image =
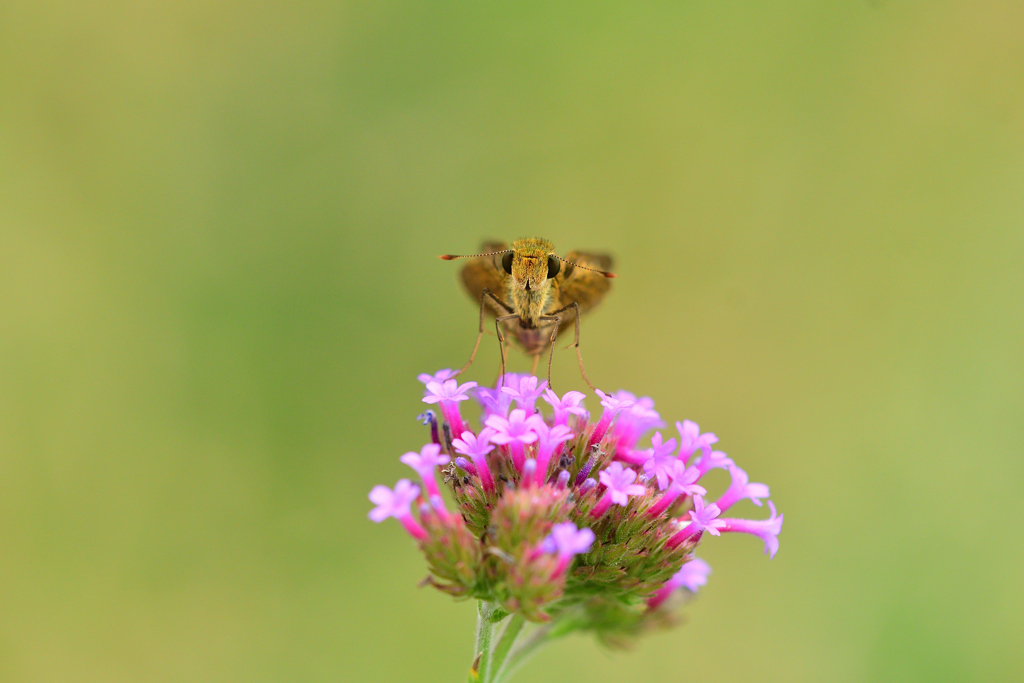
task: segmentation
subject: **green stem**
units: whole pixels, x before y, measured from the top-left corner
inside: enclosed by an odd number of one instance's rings
[[[570,608],[549,623],[541,625],[528,625],[520,613],[511,615],[493,602],[479,601],[474,663],[469,672],[468,683],[503,683],[544,644],[576,630],[582,623],[578,609]],[[496,631],[500,624],[502,629],[499,636]]]
[[[502,679],[507,657],[517,642],[526,620],[519,614],[514,614],[505,626],[501,636],[494,647],[489,663],[489,667],[485,679],[487,683],[497,682]]]
[[[478,604],[478,615],[474,656],[474,661],[469,673],[469,683],[479,682],[484,683],[488,680],[488,672],[490,665],[491,645],[494,629],[500,618],[496,621],[494,617],[499,616],[499,607],[494,603],[481,600]]]
[[[523,636],[508,653],[494,679],[494,683],[500,683],[510,677],[520,666],[526,662],[536,649],[547,641],[550,630],[549,626],[545,625],[531,630],[522,634]]]
[[[535,652],[540,646],[557,639],[577,629],[582,625],[581,614],[578,608],[571,608],[552,621],[522,633],[511,650],[505,658],[493,682],[500,683],[513,675]]]

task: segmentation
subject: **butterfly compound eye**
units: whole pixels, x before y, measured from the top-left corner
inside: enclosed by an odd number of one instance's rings
[[[502,262],[502,267],[506,273],[511,274],[512,270],[513,253],[509,252],[503,257]]]
[[[547,278],[550,279],[555,277],[560,271],[560,262],[554,255],[549,255],[548,260],[548,267]]]

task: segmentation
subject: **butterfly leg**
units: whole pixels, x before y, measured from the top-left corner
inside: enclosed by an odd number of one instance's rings
[[[513,312],[511,308],[497,297],[489,290],[484,288],[481,296],[479,318],[478,336],[468,361],[453,377],[459,376],[468,369],[474,360],[480,344],[482,337],[486,330],[484,325],[487,297],[489,297],[502,309],[509,313]]]
[[[585,373],[581,353],[579,347],[580,323],[580,319],[578,303],[575,302],[553,312],[549,315],[541,319],[555,320],[555,327],[551,335],[552,355],[559,325],[561,321],[561,314],[571,309],[574,311],[574,342],[570,346],[575,346],[578,363],[582,378],[591,389],[596,391],[596,388]],[[550,388],[550,377],[551,357],[549,354],[549,368],[548,379]]]
[[[503,384],[505,372],[506,356],[506,340],[502,332],[501,327],[502,323],[513,320],[518,319],[519,315],[515,313],[511,313],[507,315],[497,317],[495,323],[501,354],[501,376],[499,382],[499,389]]]

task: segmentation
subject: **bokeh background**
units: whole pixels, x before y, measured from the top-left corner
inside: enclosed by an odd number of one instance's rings
[[[573,636],[541,653],[520,675],[527,681],[1024,681],[1024,115],[1024,8],[1018,2],[634,3],[554,2],[92,2],[7,0],[0,5],[0,681],[459,681],[470,661],[474,608],[418,586],[425,564],[398,525],[369,523],[367,490],[408,474],[396,458],[423,443],[417,374],[463,363],[474,340],[475,311],[440,252],[472,252],[482,239],[545,235],[559,247],[612,251],[620,277],[607,301],[582,323],[588,373],[600,386],[653,396],[667,420],[694,419],[771,492],[786,520],[778,557],[769,563],[758,540],[737,534],[703,544],[715,573],[679,629],[647,638],[629,652],[612,652]],[[583,388],[571,352],[557,354],[556,388]],[[497,348],[486,344],[468,378],[489,382],[497,371]]]

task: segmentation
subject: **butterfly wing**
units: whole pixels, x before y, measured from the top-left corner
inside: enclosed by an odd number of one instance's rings
[[[502,254],[491,256],[481,256],[469,260],[460,272],[463,284],[469,294],[479,306],[484,289],[488,289],[501,301],[505,301],[505,282],[507,275],[501,265]],[[487,241],[482,244],[480,249],[481,253],[487,253],[509,249],[507,244],[495,241]],[[486,300],[488,313],[493,316],[499,312],[504,313],[488,296]]]
[[[576,267],[572,264],[563,262],[561,270],[555,279],[555,284],[558,288],[557,309],[576,303],[581,314],[591,310],[602,300],[611,287],[611,280],[600,273]],[[607,254],[576,251],[571,251],[566,254],[565,259],[586,268],[592,268],[609,272],[613,266],[613,258]],[[560,333],[572,325],[574,320],[573,311],[569,310],[558,329]]]

